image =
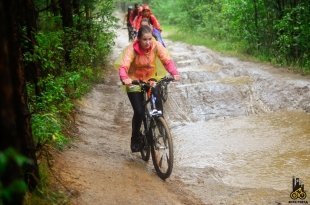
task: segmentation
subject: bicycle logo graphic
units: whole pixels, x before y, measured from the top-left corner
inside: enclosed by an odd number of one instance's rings
[[[304,190],[304,185],[301,180],[298,179],[300,178],[297,178],[293,177],[293,190],[290,195],[291,199],[295,200],[298,199],[298,198],[302,200],[306,199],[307,194],[306,193]]]

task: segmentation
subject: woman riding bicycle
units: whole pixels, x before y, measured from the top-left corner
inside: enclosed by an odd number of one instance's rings
[[[147,5],[143,5],[141,15],[138,15],[136,21],[135,19],[134,25],[133,25],[136,30],[139,30],[141,26],[141,22],[143,18],[145,18],[149,19],[150,24],[152,25],[154,29],[156,29],[161,32],[162,30],[159,22],[156,17],[152,12],[149,6]]]
[[[153,78],[163,77],[160,68],[162,67],[172,75],[175,80],[179,80],[180,78],[179,74],[173,61],[168,53],[167,49],[154,39],[152,35],[152,29],[148,26],[142,25],[138,32],[137,39],[126,48],[123,53],[120,59],[119,71],[119,75],[121,80],[126,86],[127,94],[133,108],[134,113],[132,123],[131,148],[132,152],[139,152],[141,148],[140,146],[139,131],[142,122],[144,118],[143,93],[141,91],[141,87],[137,85],[132,85],[132,80],[138,80],[146,82],[150,79]],[[159,99],[157,103],[162,103]]]
[[[133,11],[132,6],[128,6],[127,12],[124,18],[124,21],[126,21],[127,29],[128,31],[129,41],[132,41],[134,37],[133,33],[134,31],[134,27],[133,29],[131,18]]]

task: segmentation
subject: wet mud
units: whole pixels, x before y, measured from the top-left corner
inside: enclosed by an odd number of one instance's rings
[[[310,185],[310,79],[283,69],[277,69],[267,65],[241,61],[236,58],[223,56],[204,47],[166,41],[167,46],[181,73],[182,81],[169,84],[169,95],[165,107],[165,114],[173,135],[175,159],[174,169],[170,178],[164,181],[157,177],[151,161],[146,164],[138,154],[132,154],[129,149],[132,111],[126,95],[119,84],[117,71],[111,68],[104,78],[103,82],[96,85],[89,94],[77,103],[78,111],[76,118],[77,136],[72,145],[56,158],[56,165],[66,186],[75,193],[71,204],[275,204],[288,204],[292,190],[292,176],[298,177],[303,181],[306,191]],[[111,65],[128,42],[126,30],[120,27],[111,60]]]

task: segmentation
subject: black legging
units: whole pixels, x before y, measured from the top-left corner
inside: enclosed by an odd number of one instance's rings
[[[132,138],[137,138],[142,122],[144,118],[144,114],[143,99],[143,92],[127,92],[128,96],[134,112],[132,120]]]
[[[139,131],[143,120],[145,116],[144,115],[143,96],[143,92],[127,92],[128,96],[134,112],[132,120],[132,138],[137,138],[135,137],[139,136]],[[153,89],[153,95],[157,97],[156,104],[156,108],[159,110],[163,111],[162,106],[162,101],[158,98],[160,97],[159,94],[158,89]]]

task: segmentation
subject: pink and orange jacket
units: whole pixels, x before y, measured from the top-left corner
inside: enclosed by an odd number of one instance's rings
[[[164,69],[172,75],[177,75],[179,74],[173,61],[165,48],[157,41],[153,38],[151,48],[146,52],[141,49],[137,40],[130,44],[124,51],[122,55],[120,60],[119,71],[120,80],[124,80],[129,78],[133,80],[141,80],[145,82],[151,78],[157,77],[155,76],[164,77],[159,75],[160,71],[160,67],[164,67]],[[158,65],[160,63],[163,65]]]

